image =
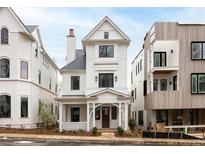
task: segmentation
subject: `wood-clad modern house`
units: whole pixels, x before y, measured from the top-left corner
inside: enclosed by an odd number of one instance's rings
[[[59,127],[60,131],[67,130],[83,129],[88,131],[94,127],[106,129],[113,128],[120,126],[127,130],[128,124],[128,104],[130,101],[130,97],[128,93],[127,80],[127,51],[130,41],[129,37],[108,17],[105,17],[88,33],[82,41],[83,49],[76,49],[76,38],[73,29],[70,29],[67,38],[67,59],[66,64],[61,70],[63,79],[62,84],[62,95],[57,98],[59,105]]]
[[[205,124],[205,49],[205,24],[182,24],[175,22],[155,22],[145,37],[142,51],[135,58],[132,63],[132,94],[135,98],[131,105],[132,113],[132,117],[136,119],[139,125],[143,125],[146,129],[152,129],[155,123],[163,122],[167,125],[173,126],[174,125],[196,125]],[[142,59],[142,74],[139,78],[138,67],[139,59]]]

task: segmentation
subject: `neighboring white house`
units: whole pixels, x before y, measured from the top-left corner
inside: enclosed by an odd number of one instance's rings
[[[52,103],[53,107],[57,106],[54,99],[58,95],[56,94],[57,84],[57,76],[58,68],[54,62],[49,56],[43,47],[43,46],[38,26],[25,26],[15,13],[11,8],[0,8],[0,126],[3,127],[7,126],[12,127],[30,128],[35,127],[38,120],[38,116],[39,102]]]
[[[67,64],[61,70],[63,79],[62,84],[62,95],[56,99],[59,104],[59,127],[60,131],[65,130],[84,129],[88,131],[93,127],[102,128],[116,128],[120,126],[127,130],[128,124],[128,104],[130,101],[130,96],[128,95],[127,80],[127,50],[130,40],[126,34],[112,21],[107,17],[105,17],[86,36],[82,41],[83,49],[76,49],[74,30],[70,29],[67,39]]]

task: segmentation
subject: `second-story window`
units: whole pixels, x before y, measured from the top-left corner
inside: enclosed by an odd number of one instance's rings
[[[103,58],[104,56],[104,58],[109,57],[114,57],[114,46],[112,45],[100,45],[99,48],[99,57]]]
[[[21,61],[20,66],[20,78],[23,79],[28,79],[28,63],[29,62]]]
[[[160,90],[162,91],[166,91],[167,89],[167,80],[165,79],[161,79],[160,82]]]
[[[192,89],[192,94],[205,94],[205,73],[194,73],[191,75],[192,81],[192,85],[191,83]]]
[[[51,90],[52,84],[51,77],[49,80],[49,90]]]
[[[158,81],[159,80],[155,79],[153,81],[153,91],[157,91],[158,89]]]
[[[80,88],[80,77],[78,76],[71,76],[71,90],[79,90]]]
[[[38,76],[38,83],[41,84],[41,71],[39,69]]]
[[[192,42],[191,45],[191,56],[193,60],[198,60],[205,59],[205,42]]]
[[[8,30],[7,28],[2,28],[1,31],[1,44],[8,44],[9,37]]]
[[[104,32],[104,39],[109,39],[109,32]]]
[[[166,65],[166,52],[154,52],[154,67],[165,67]]]
[[[1,59],[0,60],[0,78],[9,78],[10,76],[10,63],[9,59],[3,58]]]
[[[99,87],[102,88],[114,87],[114,86],[113,80],[114,81],[113,75],[114,77],[113,73],[100,73],[99,76]]]

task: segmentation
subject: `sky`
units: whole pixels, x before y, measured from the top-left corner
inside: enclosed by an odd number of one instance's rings
[[[75,29],[76,41],[76,48],[80,49],[82,46],[81,40],[91,31],[94,26],[100,22],[100,20],[106,16],[108,16],[130,37],[131,41],[130,46],[128,49],[128,74],[128,86],[130,86],[130,79],[131,63],[134,58],[141,49],[143,43],[143,39],[145,35],[149,30],[153,23],[159,21],[170,21],[182,23],[205,23],[205,8],[161,8],[152,8],[144,7],[136,8],[138,7],[128,8],[111,8],[113,7],[105,8],[99,8],[101,7],[93,8],[65,8],[61,7],[57,8],[42,7],[36,8],[29,7],[23,8],[13,8],[13,9],[24,23],[26,25],[39,25],[40,29],[41,35],[45,49],[49,53],[50,57],[55,59],[55,61],[59,68],[63,67],[67,63],[65,62],[66,52],[66,36],[68,32],[68,29],[72,28]]]

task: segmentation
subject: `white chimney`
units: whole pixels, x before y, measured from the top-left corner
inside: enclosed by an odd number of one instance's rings
[[[74,33],[74,29],[69,29],[69,32],[67,38],[67,55],[66,60],[67,64],[73,61],[73,59],[74,61],[76,56],[75,53],[76,55],[75,49],[76,51],[76,39]]]

